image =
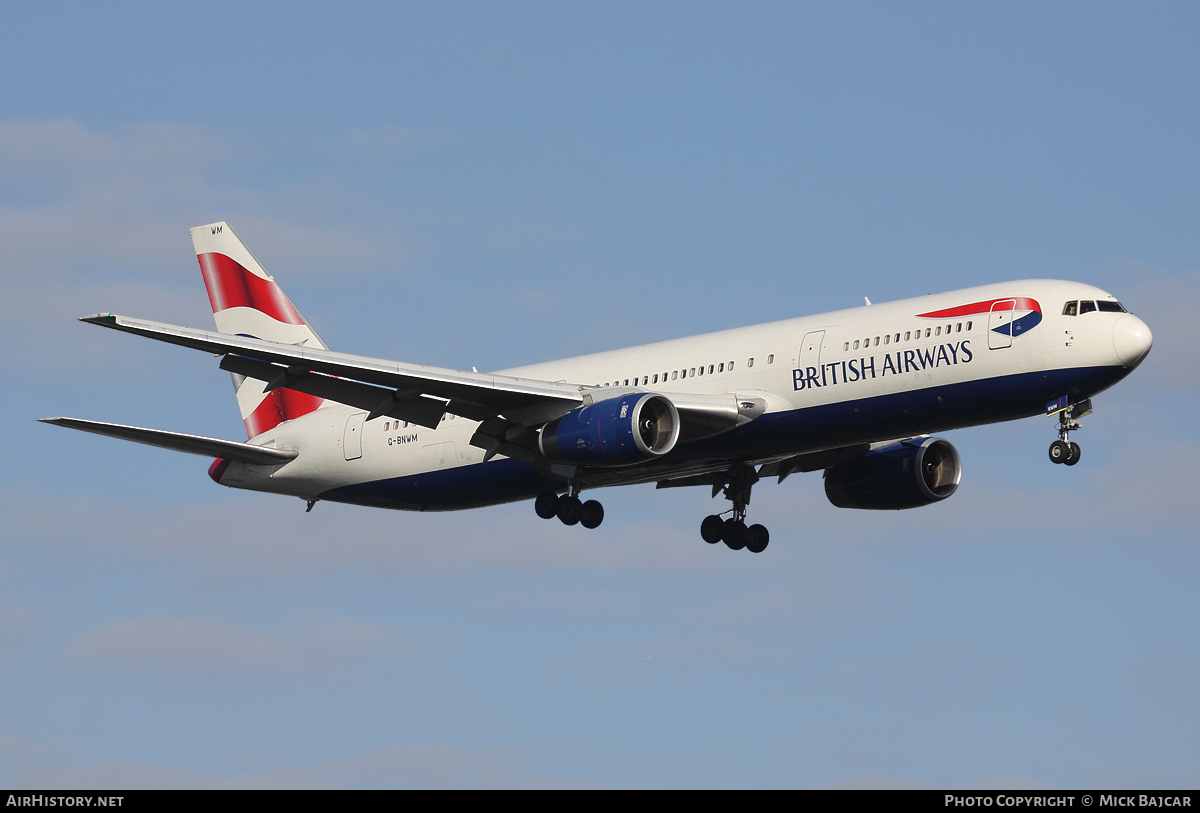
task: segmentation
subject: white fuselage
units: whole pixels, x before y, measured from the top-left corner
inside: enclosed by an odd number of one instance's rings
[[[1117,311],[1064,315],[1064,304],[1073,301],[1113,301],[1112,295],[1086,284],[1049,280],[1024,280],[884,303],[499,371],[507,375],[582,385],[596,402],[632,390],[669,394],[753,397],[766,401],[766,413],[747,426],[705,443],[683,444],[652,467],[653,472],[704,470],[734,458],[756,462],[852,442],[869,442],[975,424],[1037,414],[1046,400],[1068,392],[1078,401],[1122,378],[1149,349],[1149,332],[1137,317]],[[235,487],[401,508],[469,507],[531,496],[554,479],[544,470],[499,456],[483,464],[484,451],[469,444],[479,423],[449,414],[434,430],[383,417],[366,422],[364,411],[328,402],[315,412],[277,426],[255,439],[254,444],[299,450],[297,458],[281,466],[231,465],[219,481]],[[654,479],[634,464],[597,485]],[[1041,310],[1004,334],[1005,319],[1020,321],[1029,301]],[[935,317],[986,302],[1000,302],[990,310]],[[441,492],[458,495],[443,504],[437,496]],[[1133,334],[1144,330],[1144,347]]]

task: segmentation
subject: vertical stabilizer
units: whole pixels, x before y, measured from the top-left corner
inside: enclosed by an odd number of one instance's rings
[[[212,308],[218,332],[307,347],[326,349],[325,345],[277,284],[225,221],[192,228],[190,231]],[[323,403],[322,399],[283,388],[264,393],[265,383],[234,374],[233,381],[248,437],[252,438],[286,421],[314,411]]]

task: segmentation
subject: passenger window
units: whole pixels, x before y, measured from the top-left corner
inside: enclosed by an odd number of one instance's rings
[[[961,332],[962,330],[962,323],[957,323],[956,326],[956,332]]]
[[[653,377],[653,383],[656,384],[658,383],[658,374],[654,374]]]
[[[926,338],[930,337],[931,333],[931,329],[926,327],[925,332],[925,336]]]
[[[844,343],[844,347],[843,350],[848,352],[850,343],[848,341]]]
[[[855,340],[853,345],[855,350],[859,349],[860,345],[860,344],[859,340]]]
[[[888,335],[884,335],[883,338],[883,342],[885,345],[889,344],[890,338],[890,334]]]
[[[714,370],[714,365],[710,364],[708,367],[708,372],[709,374],[713,374]]]
[[[1094,301],[1086,300],[1080,302],[1080,309],[1079,311],[1080,315],[1090,312],[1096,311],[1096,305]]]
[[[767,362],[768,364],[772,364],[773,362],[773,354],[769,354]]]
[[[724,363],[720,363],[718,366],[717,372],[723,372],[724,370]]]
[[[966,329],[968,332],[971,331],[973,322],[972,321],[968,321],[966,325]]]
[[[900,333],[896,333],[893,340],[896,344],[900,342]]]
[[[690,370],[689,374],[691,377],[695,377],[696,373],[696,368],[690,368]]]
[[[748,367],[752,367],[754,362],[754,360],[752,357],[748,359]]]
[[[728,364],[728,370],[731,371],[734,369],[734,362],[731,360]]]
[[[934,335],[936,336],[941,335],[942,330],[941,326],[937,326]]]
[[[698,374],[702,376],[703,374],[704,376],[704,367],[702,364],[698,369]]]
[[[1078,301],[1069,301],[1064,306],[1062,313],[1065,316],[1076,316],[1078,312]]]
[[[911,337],[911,333],[910,331],[906,331],[904,335],[904,341],[909,341]]]
[[[672,377],[671,375],[672,380],[677,380],[678,376],[678,371],[672,371]]]
[[[648,377],[643,377],[642,380],[642,385],[644,386],[648,384]]]

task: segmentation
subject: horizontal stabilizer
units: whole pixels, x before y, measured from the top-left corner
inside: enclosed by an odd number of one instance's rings
[[[258,465],[279,465],[297,457],[298,451],[267,448],[246,443],[166,431],[71,418],[60,417],[38,419],[42,422],[187,453],[220,458]]]

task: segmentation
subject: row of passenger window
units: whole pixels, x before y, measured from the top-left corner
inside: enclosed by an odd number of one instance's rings
[[[622,386],[634,386],[642,386],[647,386],[664,382],[698,377],[707,374],[712,375],[734,370],[735,361],[731,360],[725,363],[711,364],[688,368],[683,368],[658,374],[644,375],[630,379],[616,379],[596,385],[597,387]],[[747,361],[747,367],[753,367],[755,360],[751,356]],[[768,354],[767,359],[767,364],[773,364],[774,354]]]
[[[882,344],[899,343],[919,339],[923,337],[939,336],[943,334],[943,327],[939,325],[934,327],[927,327],[913,331],[905,331],[902,340],[900,332],[859,340],[854,340],[852,344],[848,341],[844,343],[843,350],[847,351],[853,349],[865,348],[880,345],[882,340]],[[973,326],[973,321],[967,321],[964,329],[964,323],[945,324],[944,332],[947,336],[953,333],[970,332]]]
[[[1063,316],[1074,316],[1092,312],[1118,312],[1123,313],[1127,312],[1118,301],[1103,301],[1081,300],[1083,301],[1069,301],[1064,304]]]

